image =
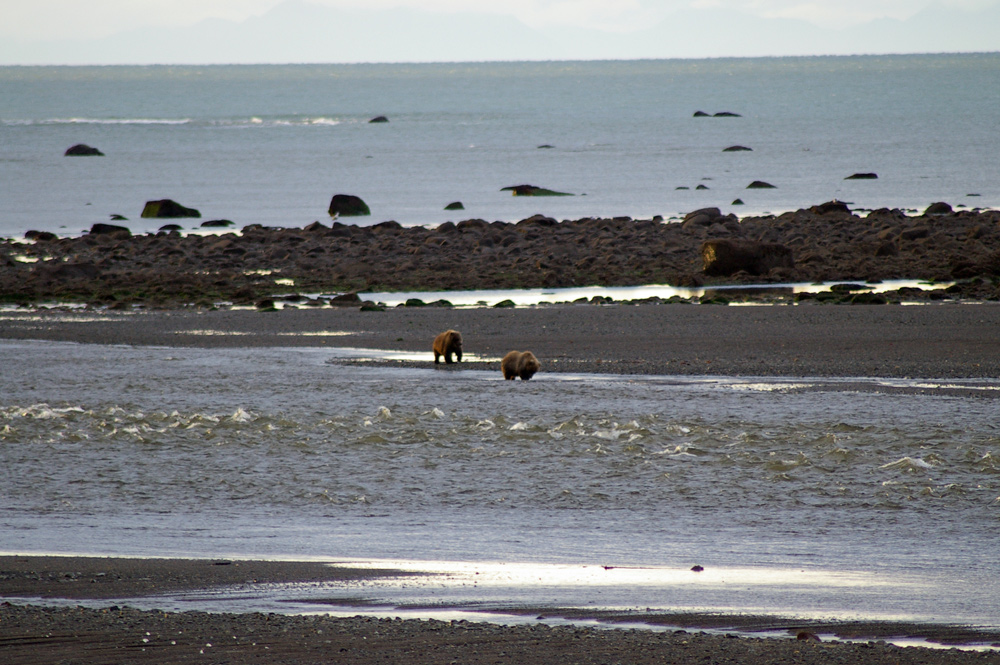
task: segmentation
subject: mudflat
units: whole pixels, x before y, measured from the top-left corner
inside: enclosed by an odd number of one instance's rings
[[[472,622],[363,617],[297,616],[272,614],[143,611],[124,605],[129,598],[173,591],[232,586],[248,589],[267,582],[336,581],[364,575],[392,575],[394,571],[362,571],[329,566],[321,562],[288,562],[21,556],[0,556],[0,598],[18,598],[39,603],[39,598],[105,599],[90,606],[47,606],[0,602],[0,661],[22,665],[38,663],[357,663],[403,662],[420,664],[461,663],[713,663],[899,664],[954,665],[1000,663],[1000,651],[893,646],[879,638],[921,635],[945,642],[996,641],[1000,636],[956,627],[929,627],[856,623],[846,626],[779,624],[788,638],[742,636],[700,630],[729,624],[744,631],[762,627],[760,617],[727,618],[690,616],[650,617],[651,622],[670,625],[664,630],[615,628],[613,623],[585,627],[546,625],[542,617],[517,625]],[[829,638],[824,631],[837,632],[853,641]]]
[[[547,372],[593,372],[627,374],[761,376],[961,378],[1000,378],[1000,303],[933,303],[921,305],[822,305],[728,306],[617,303],[520,307],[510,309],[401,307],[369,312],[356,308],[288,309],[264,312],[252,310],[178,310],[134,312],[9,311],[0,314],[0,339],[209,348],[275,346],[342,347],[407,351],[427,358],[380,362],[393,365],[433,367],[432,343],[436,335],[450,328],[463,334],[465,356],[461,364],[436,366],[500,372],[499,359],[510,350],[531,350],[543,363],[538,377]]]

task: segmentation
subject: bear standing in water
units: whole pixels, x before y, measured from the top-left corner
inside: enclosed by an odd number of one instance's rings
[[[453,330],[449,330],[438,335],[435,339],[433,343],[434,363],[439,365],[440,359],[443,355],[446,364],[452,364],[452,353],[456,356],[458,362],[461,362],[462,356],[462,335],[457,331]]]
[[[505,380],[513,380],[519,377],[523,380],[528,380],[540,369],[540,363],[533,353],[529,351],[522,352],[516,351],[512,351],[505,355],[501,362],[501,367]]]

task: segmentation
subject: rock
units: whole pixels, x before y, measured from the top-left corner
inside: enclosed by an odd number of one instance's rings
[[[362,304],[362,301],[357,293],[345,293],[331,298],[329,302],[331,306],[358,306]]]
[[[504,187],[499,191],[512,191],[514,196],[574,196],[570,193],[560,192],[527,184]]]
[[[493,305],[494,308],[513,308],[517,305],[510,299],[506,299]]]
[[[329,228],[323,225],[319,221],[315,221],[308,225],[303,228],[304,231],[313,232],[324,232],[330,230]]]
[[[32,271],[46,281],[65,282],[96,279],[101,273],[100,269],[92,262],[61,263],[62,262],[39,262]]]
[[[712,117],[707,113],[700,110],[697,110],[693,115],[693,117]]]
[[[361,198],[353,195],[337,194],[332,197],[329,207],[328,212],[331,217],[366,216],[371,214],[369,207]]]
[[[109,217],[111,221],[128,221],[128,218],[122,215],[118,214],[111,214]]]
[[[707,190],[710,188],[703,184],[700,184],[696,186],[696,190]]]
[[[733,205],[744,205],[744,203],[741,198],[737,198],[730,204]]]
[[[177,224],[169,224],[161,226],[158,230],[167,232],[174,231],[181,231],[182,227]]]
[[[851,212],[847,204],[838,200],[833,200],[828,202],[810,207],[809,211],[815,214],[822,215],[832,213],[839,213],[850,214]]]
[[[751,148],[740,145],[735,145],[727,147],[722,151],[724,152],[750,151],[752,151]]]
[[[726,111],[721,111],[723,112],[718,112],[713,115],[713,117],[742,117],[740,114],[732,112]]]
[[[65,151],[64,156],[105,156],[102,152],[96,148],[83,144],[76,144]]]
[[[164,200],[147,201],[142,212],[141,217],[146,218],[184,218],[189,217],[196,218],[200,218],[202,214],[197,210],[183,206],[170,199],[162,199]]]
[[[368,122],[370,123],[385,123],[389,122],[388,118],[384,115],[380,115],[370,119]]]
[[[554,147],[553,145],[547,144],[543,144],[536,147],[539,149],[553,149]]]
[[[728,239],[713,239],[704,242],[701,247],[701,253],[703,264],[703,272],[707,275],[728,276],[740,271],[744,271],[752,275],[763,275],[775,268],[794,268],[793,252],[784,245],[773,243],[765,243],[749,241],[736,241]]]
[[[118,234],[131,236],[131,232],[127,227],[116,225],[101,223],[94,223],[88,233],[95,235],[104,234]]]
[[[221,228],[233,226],[234,224],[231,220],[220,219],[216,220],[209,220],[201,223],[201,228]]]
[[[685,227],[696,226],[707,226],[715,222],[722,214],[720,209],[716,207],[698,209],[688,213],[684,216],[682,221]]]
[[[876,173],[870,172],[865,173],[855,173],[845,178],[845,180],[852,180],[873,179],[877,179],[878,177]]]
[[[747,186],[747,189],[758,189],[775,188],[775,186],[767,182],[763,181],[755,180]]]
[[[426,302],[420,299],[416,298],[411,298],[406,300],[403,306],[408,307],[426,307]]]
[[[24,235],[25,239],[32,240],[36,242],[47,242],[58,239],[58,236],[54,233],[46,231],[29,230]]]
[[[465,210],[464,205],[459,201],[455,201],[445,206],[444,210],[448,211],[459,210]]]
[[[924,215],[942,215],[951,214],[953,211],[952,207],[946,202],[934,202],[925,210]]]

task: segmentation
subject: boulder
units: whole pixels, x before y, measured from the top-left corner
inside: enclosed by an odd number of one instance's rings
[[[934,202],[925,210],[924,215],[942,215],[951,214],[953,211],[952,207],[947,202]]]
[[[765,275],[775,268],[794,268],[794,263],[792,250],[782,244],[745,241],[737,241],[729,239],[712,239],[702,243],[701,252],[703,264],[703,271],[706,275],[721,276],[728,276],[740,271],[744,271],[752,275]]]
[[[29,230],[24,235],[25,239],[32,240],[36,242],[49,242],[58,238],[57,234],[47,231]]]
[[[209,220],[201,223],[200,226],[203,228],[221,228],[233,226],[234,224],[231,220],[219,219],[217,220]]]
[[[450,203],[445,206],[444,210],[448,211],[461,210],[465,209],[463,204],[459,201],[455,201]]]
[[[742,199],[738,198],[734,200],[733,200],[731,204],[732,205],[744,205],[744,201]]]
[[[693,117],[711,117],[709,113],[699,110],[693,114]]]
[[[527,184],[504,187],[499,191],[511,191],[514,196],[574,196],[570,193],[560,192]]]
[[[106,234],[119,234],[131,236],[130,230],[126,227],[117,225],[102,223],[94,223],[88,233],[95,235]]]
[[[368,123],[385,123],[389,122],[388,118],[384,115],[380,115],[370,119]]]
[[[740,145],[735,145],[727,147],[722,151],[724,152],[750,151],[752,151],[751,148]]]
[[[715,222],[722,214],[720,209],[716,207],[698,209],[688,213],[684,216],[682,221],[685,226],[707,226]]]
[[[96,148],[83,144],[76,144],[65,151],[64,156],[104,156],[104,153]]]
[[[811,213],[822,215],[832,213],[837,213],[850,214],[851,212],[847,204],[838,200],[833,200],[819,205],[810,206],[809,210]]]
[[[361,306],[362,301],[357,293],[345,293],[331,298],[329,302],[331,306]]]
[[[747,186],[747,189],[756,189],[775,188],[775,186],[767,182],[763,181],[755,180]]]
[[[742,117],[740,114],[732,112],[726,111],[721,111],[723,112],[718,112],[713,115],[713,117]]]
[[[196,218],[200,218],[201,214],[198,210],[185,207],[170,199],[162,199],[164,200],[147,201],[142,212],[141,217],[146,218],[184,218],[189,217]]]
[[[167,224],[162,226],[157,230],[166,232],[177,231],[181,231],[182,227],[177,224]]]
[[[361,198],[353,195],[337,194],[332,197],[329,207],[328,212],[331,217],[363,216],[367,216],[371,214],[369,207]]]
[[[851,175],[846,177],[845,180],[852,180],[873,179],[877,179],[878,177],[876,173],[870,172],[864,173],[855,173]]]

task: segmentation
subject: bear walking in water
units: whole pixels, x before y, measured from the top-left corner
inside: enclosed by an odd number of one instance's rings
[[[446,364],[452,364],[452,354],[454,354],[458,362],[461,362],[462,356],[462,336],[458,331],[452,330],[447,330],[436,337],[433,343],[434,363],[438,365],[443,355]]]
[[[519,377],[523,380],[528,380],[540,369],[540,363],[533,353],[529,351],[522,352],[516,351],[512,351],[505,355],[501,362],[501,367],[505,380],[513,380]]]

